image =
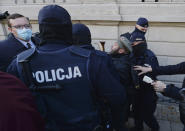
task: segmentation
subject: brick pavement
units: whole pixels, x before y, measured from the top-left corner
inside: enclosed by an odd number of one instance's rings
[[[182,131],[183,129],[183,125],[180,121],[180,117],[179,112],[178,102],[168,98],[163,97],[165,98],[160,98],[158,102],[157,107],[155,114],[156,117],[159,123],[160,127],[160,131]],[[133,127],[134,125],[134,121],[131,117],[129,120],[128,127]],[[150,131],[150,130],[145,124],[144,127],[144,131]]]

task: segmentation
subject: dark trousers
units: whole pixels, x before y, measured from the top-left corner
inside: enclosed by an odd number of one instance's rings
[[[133,106],[134,116],[136,129],[140,130],[143,129],[143,122],[145,122],[150,128],[154,130],[158,130],[159,129],[159,125],[154,115],[154,113],[156,109],[156,105],[157,99],[155,94],[152,93],[154,92],[138,92],[135,96],[135,100]]]

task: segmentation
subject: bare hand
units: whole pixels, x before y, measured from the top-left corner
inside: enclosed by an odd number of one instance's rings
[[[166,89],[166,84],[161,81],[156,81],[151,84],[152,85],[153,85],[155,91],[160,92],[164,92],[165,87]]]
[[[151,67],[147,67],[139,66],[135,65],[137,66],[134,66],[134,70],[138,71],[142,71],[137,75],[141,75],[149,72],[152,72],[152,68]]]

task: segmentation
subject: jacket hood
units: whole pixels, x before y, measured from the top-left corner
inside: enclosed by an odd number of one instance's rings
[[[62,40],[68,43],[72,43],[72,25],[71,18],[67,10],[60,6],[56,5],[50,5],[43,7],[39,12],[38,19],[39,27],[41,38],[43,41],[52,40],[50,39],[58,40]]]
[[[44,7],[39,11],[38,20],[39,24],[55,25],[57,24],[62,25],[60,24],[64,25],[67,24],[71,24],[71,18],[68,12],[67,11],[67,10],[60,6],[56,5],[49,5]]]
[[[90,44],[91,46],[91,34],[89,29],[86,25],[78,23],[79,24],[73,24],[72,29],[73,40],[73,44],[78,45],[83,45]]]

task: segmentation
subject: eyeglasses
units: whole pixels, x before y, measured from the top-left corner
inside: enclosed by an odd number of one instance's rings
[[[24,24],[26,25],[21,25],[11,26],[17,29],[21,29],[26,28],[26,29],[31,28],[31,25],[29,24]]]

